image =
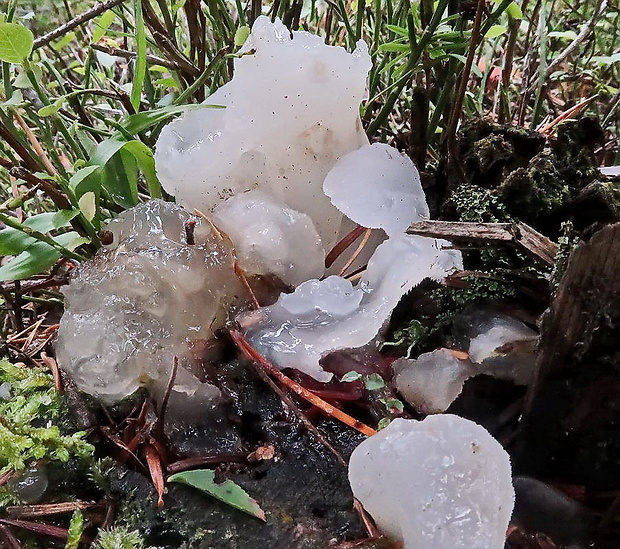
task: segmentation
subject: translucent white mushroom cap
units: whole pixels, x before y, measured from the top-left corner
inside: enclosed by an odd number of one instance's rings
[[[410,159],[391,146],[381,143],[374,143],[355,150],[342,157],[326,176],[322,189],[335,206],[352,220],[367,228],[383,228],[389,236],[403,233],[412,222],[429,217],[429,210],[427,206],[418,171]]]
[[[319,363],[322,357],[335,350],[362,347],[375,338],[403,295],[426,278],[442,281],[448,273],[462,266],[461,252],[449,249],[449,242],[424,237],[402,234],[382,242],[370,259],[366,273],[358,285],[354,287],[350,281],[335,275],[322,280],[311,280],[302,284],[291,294],[282,294],[275,304],[243,315],[238,319],[248,338],[255,348],[280,368],[294,367],[321,381],[330,381],[332,374],[323,370]]]
[[[311,278],[319,277],[323,274],[325,253],[322,244],[311,218],[307,215],[292,209],[263,191],[255,190],[233,196],[216,208],[213,215],[214,223],[229,236],[234,245],[237,257],[242,268],[250,274],[261,274],[272,273],[288,284],[295,286]]]
[[[354,450],[349,463],[349,478],[354,495],[371,515],[382,532],[393,539],[404,543],[404,549],[503,549],[507,529],[514,504],[514,491],[511,480],[511,469],[509,456],[498,442],[482,427],[471,421],[454,415],[445,414],[429,416],[422,421],[395,419],[383,430],[363,442]]]
[[[341,156],[368,143],[359,118],[359,108],[366,92],[366,79],[371,63],[366,44],[360,40],[355,51],[349,54],[344,48],[326,45],[323,38],[306,32],[291,32],[279,21],[262,16],[257,18],[243,50],[244,55],[234,60],[235,69],[233,79],[207,98],[206,104],[226,107],[192,110],[164,127],[157,142],[155,157],[157,172],[164,188],[176,197],[177,203],[190,209],[197,208],[206,213],[230,196],[258,188],[292,208],[311,217],[326,249],[334,245],[343,216],[323,193],[322,186],[326,174]]]

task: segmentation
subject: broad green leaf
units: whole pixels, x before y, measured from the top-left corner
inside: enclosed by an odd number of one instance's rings
[[[508,6],[506,10],[506,12],[511,18],[519,20],[523,19],[523,13],[520,6],[515,2],[511,2]]]
[[[29,57],[33,47],[34,38],[32,32],[27,28],[21,24],[4,22],[0,24],[0,60],[11,63],[21,63]]]
[[[211,470],[205,469],[188,471],[175,474],[168,478],[168,482],[176,482],[188,485],[196,488],[205,492],[219,500],[233,507],[262,520],[266,522],[266,517],[264,512],[255,500],[248,495],[244,490],[231,480],[227,480],[219,485],[215,481],[215,473]]]
[[[19,105],[23,102],[23,97],[22,92],[18,89],[13,91],[12,97],[7,100],[1,103],[0,104],[0,108],[13,107]]]
[[[385,386],[385,382],[383,378],[378,374],[371,374],[364,377],[364,382],[366,389],[371,391],[379,389]]]
[[[154,157],[152,150],[142,142],[135,140],[127,143],[123,149],[131,154],[137,162],[138,167],[144,176],[147,183],[149,194],[152,198],[161,198],[162,194],[161,187],[156,172]]]
[[[506,7],[505,12],[507,14],[513,19],[519,20],[523,19],[523,15],[522,11],[520,7],[517,3],[513,1]],[[503,0],[492,0],[497,4],[502,4]]]
[[[575,31],[571,30],[568,30],[564,31],[553,31],[548,33],[548,37],[551,38],[556,38],[570,40],[574,40],[577,38],[577,34]]]
[[[62,38],[57,41],[52,43],[51,47],[54,51],[59,52],[71,43],[76,37],[76,33],[72,31],[63,35]]]
[[[137,205],[139,201],[138,194],[138,167],[135,158],[125,149],[121,148],[106,164],[101,176],[102,186],[116,203],[124,208],[129,208]]]
[[[57,113],[62,107],[67,99],[66,96],[61,96],[52,103],[41,108],[37,112],[38,116],[45,118],[53,115]]]
[[[485,35],[485,37],[490,39],[495,38],[502,35],[503,34],[507,31],[506,27],[502,25],[492,25],[489,29]]]
[[[101,185],[101,180],[99,172],[101,171],[101,166],[96,165],[92,165],[81,168],[69,179],[69,185],[78,200],[84,193],[89,191],[98,192]]]
[[[20,89],[28,89],[32,87],[32,84],[29,79],[26,73],[22,70],[16,77],[12,83],[13,87]]]
[[[156,174],[153,153],[145,144],[137,140],[126,141],[116,138],[111,138],[99,143],[90,164],[106,167],[118,153],[124,151],[132,156],[138,167],[143,174],[147,182],[149,193],[152,198],[158,198],[162,196],[160,184]],[[127,196],[122,204],[118,202],[120,206],[129,207],[137,202],[137,187],[134,192],[133,185],[128,186],[124,184],[123,174],[118,172],[110,173],[110,169],[106,169],[106,179],[114,189],[113,193],[122,200],[124,191],[131,191],[131,195]],[[121,160],[120,165],[115,159],[115,168],[129,170],[125,175],[125,180],[131,181],[129,176],[133,176],[133,169],[131,164],[126,158]]]
[[[46,233],[52,230],[67,226],[70,220],[78,214],[77,210],[59,210],[61,211],[44,213],[33,216],[27,219],[24,223],[25,226],[42,233]],[[14,256],[20,254],[30,246],[37,242],[37,240],[21,231],[10,227],[0,230],[0,256]]]
[[[96,43],[100,41],[116,18],[116,14],[111,9],[103,13],[99,18],[94,20],[95,27],[93,31],[92,40],[93,43]]]
[[[36,241],[23,252],[18,255],[0,268],[0,281],[4,281],[23,280],[40,273],[52,267],[61,256],[60,252],[46,243],[40,241]],[[61,245],[70,250],[74,250],[80,245],[90,242],[87,238],[82,237],[76,232],[72,231],[58,236],[54,239]]]

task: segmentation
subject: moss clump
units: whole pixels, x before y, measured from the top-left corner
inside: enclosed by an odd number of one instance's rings
[[[100,531],[93,545],[93,549],[142,549],[144,546],[144,542],[140,533],[136,530],[131,530],[125,527],[118,527]]]
[[[569,186],[559,174],[550,151],[544,151],[531,160],[527,168],[519,168],[509,173],[500,185],[498,191],[498,199],[509,214],[527,223],[535,224],[542,218],[556,213],[567,206],[572,198]]]
[[[509,217],[504,207],[493,192],[477,185],[470,185],[466,184],[458,187],[451,196],[451,202],[455,209],[460,221],[469,222],[494,222],[507,221]]]
[[[42,368],[30,368],[12,364],[7,361],[0,361],[0,382],[9,393],[9,398],[0,399],[0,475],[12,471],[20,471],[25,469],[29,461],[40,460],[67,462],[71,456],[82,458],[90,456],[95,448],[85,441],[83,432],[63,433],[58,424],[61,417],[62,401],[54,387],[53,377]]]

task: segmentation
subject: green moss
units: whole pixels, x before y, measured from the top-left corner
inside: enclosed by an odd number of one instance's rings
[[[0,400],[0,474],[13,470],[18,471],[25,469],[29,461],[40,460],[67,462],[71,456],[80,457],[90,456],[94,448],[85,441],[83,432],[64,433],[58,425],[61,415],[62,402],[54,387],[53,377],[42,368],[30,368],[14,365],[6,361],[0,361],[0,384],[9,384],[10,399]]]
[[[139,532],[125,527],[118,527],[100,531],[96,540],[93,546],[93,549],[141,549],[145,546],[143,540]]]
[[[458,187],[451,196],[450,200],[454,206],[458,215],[460,221],[469,222],[494,222],[507,221],[509,216],[506,212],[504,207],[491,190],[472,184],[466,184]]]

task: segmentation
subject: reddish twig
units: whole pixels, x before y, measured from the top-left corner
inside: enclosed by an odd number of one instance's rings
[[[326,268],[329,268],[345,250],[363,234],[366,228],[361,226],[357,226],[340,240],[327,255],[325,259],[325,264]]]
[[[144,454],[152,481],[157,493],[158,498],[158,502],[157,504],[160,508],[164,506],[163,496],[165,491],[165,484],[162,465],[161,458],[154,445],[153,446],[150,442],[144,446]]]
[[[323,411],[328,415],[334,418],[368,436],[376,434],[375,430],[331,405],[322,399],[289,378],[285,375],[252,347],[239,330],[235,329],[230,329],[230,335],[237,346],[247,358],[255,362],[259,365],[267,372],[296,394]]]
[[[338,276],[344,276],[347,270],[353,263],[357,258],[363,250],[367,243],[372,233],[372,229],[369,228],[365,230],[364,235],[360,243],[354,252],[342,268]]]
[[[58,366],[56,361],[54,358],[50,357],[43,351],[41,354],[41,361],[49,368],[52,373],[55,383],[55,388],[57,392],[61,393],[63,389],[62,388],[62,380]]]
[[[68,536],[68,529],[59,527],[44,523],[6,519],[0,519],[0,523],[20,528],[43,535],[57,539],[66,540]],[[81,542],[89,544],[93,541],[82,534]]]
[[[176,377],[178,369],[178,356],[173,356],[173,363],[166,389],[157,419],[156,431],[160,440],[163,439],[165,420],[165,416],[169,399]]]
[[[235,273],[241,282],[249,296],[254,309],[260,308],[260,304],[257,299],[248,281],[245,273],[238,264],[238,261],[235,260],[234,265],[234,269]]]
[[[243,463],[247,461],[247,454],[243,453],[234,453],[230,454],[214,454],[184,459],[170,464],[166,468],[167,474],[172,474],[183,471],[206,465],[217,465],[223,463]]]

